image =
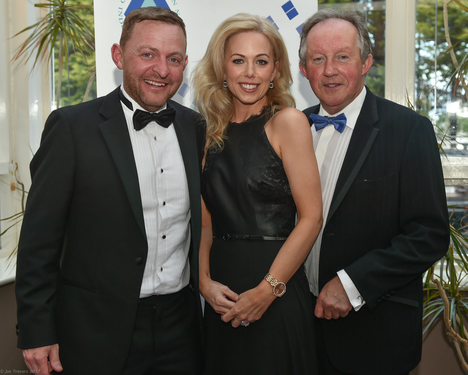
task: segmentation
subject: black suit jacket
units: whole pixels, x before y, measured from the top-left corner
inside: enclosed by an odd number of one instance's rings
[[[362,374],[391,374],[408,372],[418,364],[421,356],[422,334],[422,274],[448,250],[449,238],[448,213],[440,158],[432,124],[428,119],[405,107],[373,95],[367,88],[367,94],[353,133],[337,183],[324,229],[320,254],[319,275],[320,289],[342,269],[347,272],[367,303],[357,312],[353,311],[345,318],[322,322],[327,352],[332,362],[339,370]],[[304,114],[318,113],[319,105],[304,110]]]
[[[117,89],[108,95],[80,105],[62,108],[52,113],[46,123],[40,147],[31,163],[32,184],[29,194],[19,243],[16,288],[18,308],[18,347],[24,349],[59,343],[60,357],[66,374],[121,374],[130,347],[144,269],[147,256],[147,242],[137,172],[131,143]],[[191,209],[191,248],[190,252],[191,284],[198,298],[198,249],[201,231],[200,172],[204,141],[204,122],[199,114],[170,100],[167,105],[177,110],[174,124],[183,159],[188,183]]]

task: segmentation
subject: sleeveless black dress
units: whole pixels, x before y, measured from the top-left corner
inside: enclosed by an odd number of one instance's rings
[[[277,237],[287,237],[294,228],[296,210],[282,162],[270,144],[264,130],[268,118],[265,114],[252,117],[245,122],[228,124],[227,137],[222,151],[211,149],[208,153],[202,178],[202,195],[212,218],[214,240],[210,254],[210,269],[212,279],[226,285],[239,294],[258,285],[267,273],[284,240],[230,239],[225,235],[243,235]],[[231,323],[224,323],[207,302],[205,305],[205,321],[207,350],[206,375],[255,375],[266,374],[270,375],[317,374],[315,357],[312,302],[304,269],[302,266],[287,284],[287,292],[280,298],[276,298],[261,318],[247,327],[232,328]]]

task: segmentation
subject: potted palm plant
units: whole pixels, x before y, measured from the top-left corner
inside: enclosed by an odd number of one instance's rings
[[[35,67],[37,62],[41,59],[49,63],[54,54],[56,48],[58,51],[58,57],[57,61],[58,69],[56,93],[57,108],[60,104],[60,99],[63,77],[64,66],[68,64],[70,52],[76,51],[87,61],[89,57],[94,51],[94,32],[90,26],[81,18],[77,11],[84,10],[92,11],[92,5],[79,4],[79,2],[70,0],[45,0],[33,6],[43,9],[46,13],[38,22],[18,32],[13,37],[19,36],[24,33],[30,33],[24,42],[21,44],[11,62],[24,58],[26,62],[33,57],[34,61],[33,67]],[[86,100],[95,76],[95,69],[92,69],[92,73],[89,78],[87,88],[83,100]]]
[[[86,101],[95,77],[94,58],[94,32],[91,25],[82,17],[93,13],[92,0],[45,0],[33,5],[43,11],[43,17],[36,23],[23,29],[12,37],[16,37],[24,34],[28,35],[25,40],[19,47],[12,59],[12,63],[17,62],[27,63],[32,59],[34,68],[39,60],[49,64],[54,56],[57,68],[56,83],[56,107],[60,107],[60,99],[62,91],[62,83],[64,79],[64,69],[69,63],[69,56],[73,53],[77,53],[84,62],[91,61],[93,66],[88,75],[87,85],[82,101]],[[0,221],[6,223],[5,229],[1,230],[0,237],[16,226],[21,224],[24,212],[25,201],[27,196],[27,192],[19,177],[18,166],[17,163],[13,174],[16,182],[11,185],[11,189],[19,191],[21,195],[21,210],[10,217],[0,219]],[[9,256],[9,260],[13,259],[18,247],[15,247]]]
[[[445,256],[427,272],[424,282],[425,297],[424,312],[425,333],[431,330],[434,325],[439,319],[443,320],[447,336],[453,345],[464,371],[468,372],[468,331],[465,325],[468,317],[468,297],[466,290],[468,279],[468,256],[467,252],[468,246],[468,228],[467,211],[457,216],[458,207],[449,207],[451,211],[451,240],[449,248]],[[465,93],[465,99],[468,92],[465,78],[468,70],[468,53],[459,61],[456,52],[456,45],[452,44],[449,28],[449,17],[448,6],[452,3],[464,12],[468,12],[468,7],[458,0],[451,0],[443,2],[443,27],[445,37],[448,47],[442,55],[449,55],[453,68],[447,84],[455,88],[462,87]],[[446,141],[448,133],[444,132],[441,137],[440,146]]]

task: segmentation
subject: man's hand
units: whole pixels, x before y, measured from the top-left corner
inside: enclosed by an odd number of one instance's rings
[[[341,317],[346,317],[351,310],[352,306],[346,293],[338,276],[336,276],[325,285],[318,296],[315,309],[315,314],[317,318],[333,319],[337,319]]]
[[[228,287],[218,282],[214,281],[209,278],[205,277],[200,277],[200,291],[203,296],[207,302],[211,305],[215,312],[219,314],[225,314],[231,310],[235,303],[238,299],[238,294],[234,292]]]
[[[60,373],[63,369],[59,357],[59,348],[58,344],[54,344],[54,345],[30,349],[23,350],[23,356],[26,364],[32,373],[43,375],[50,374],[53,370]]]

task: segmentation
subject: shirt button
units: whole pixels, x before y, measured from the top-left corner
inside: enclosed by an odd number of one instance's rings
[[[166,204],[165,200],[163,203],[163,206],[167,205]]]
[[[160,267],[160,271],[162,272],[163,271],[163,267]]]
[[[161,168],[160,171],[162,174],[164,170]]]
[[[164,235],[163,234],[162,239],[166,239],[166,235]]]

